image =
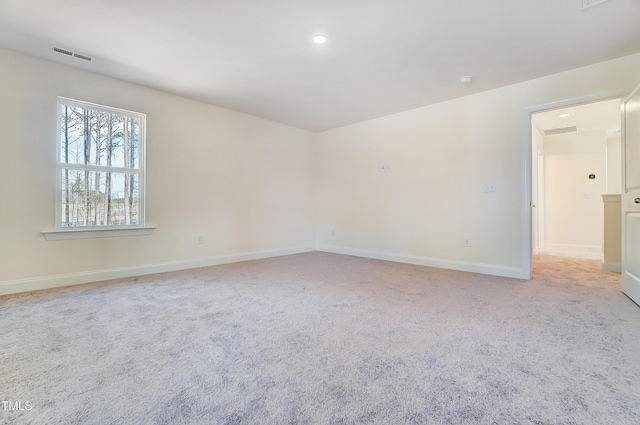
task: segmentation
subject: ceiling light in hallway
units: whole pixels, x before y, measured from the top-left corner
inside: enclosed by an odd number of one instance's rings
[[[321,45],[326,43],[328,39],[327,38],[326,36],[322,35],[314,35],[312,39],[315,44]]]

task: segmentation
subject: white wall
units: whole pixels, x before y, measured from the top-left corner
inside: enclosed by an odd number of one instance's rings
[[[528,277],[528,264],[529,200],[523,194],[530,150],[527,111],[544,104],[618,90],[630,90],[640,78],[640,54],[623,58],[441,103],[325,132],[319,134],[318,241],[322,250],[513,276]],[[496,193],[484,193],[484,183],[496,183]],[[463,238],[472,238],[471,248],[463,248]],[[390,164],[392,172],[380,172],[381,164]]]
[[[39,59],[0,49],[0,114],[1,118],[0,133],[0,294],[20,290],[216,263],[313,249],[315,241],[313,170],[314,135],[309,132]],[[147,113],[147,223],[158,228],[149,236],[57,241],[45,241],[40,232],[55,228],[56,110],[57,95]],[[204,235],[205,244],[196,245],[197,235]]]
[[[605,193],[607,184],[606,165],[606,131],[598,131],[563,134],[544,138],[545,172],[545,184],[544,188],[546,209],[546,219],[545,252],[551,252],[600,257],[602,249],[603,208],[601,195]],[[589,174],[595,174],[595,179],[588,179]]]
[[[562,73],[313,135],[309,132],[1,49],[0,144],[0,293],[73,283],[308,250],[317,242],[319,249],[526,278],[529,199],[523,195],[530,137],[527,107],[631,87],[640,79],[640,54]],[[158,227],[152,236],[46,242],[40,232],[54,228],[56,135],[55,109],[57,95],[147,113],[147,223]],[[495,183],[497,192],[484,193],[485,183]],[[205,235],[205,245],[195,244],[197,234]],[[472,239],[472,247],[462,247],[463,237]],[[381,173],[381,164],[390,164],[391,172]]]

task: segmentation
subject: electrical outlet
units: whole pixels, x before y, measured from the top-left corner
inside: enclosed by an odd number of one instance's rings
[[[463,241],[463,246],[468,248],[471,247],[471,238],[464,238]]]
[[[204,244],[204,236],[202,235],[198,235],[197,238],[197,244]]]
[[[389,164],[383,164],[381,168],[382,172],[389,172],[391,171],[390,166]]]

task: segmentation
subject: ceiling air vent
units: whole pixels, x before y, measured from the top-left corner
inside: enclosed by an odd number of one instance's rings
[[[605,2],[609,0],[582,0],[582,9],[584,10],[588,8],[592,7]]]
[[[60,53],[69,56],[73,56],[73,52],[63,49],[56,47],[52,47],[52,50],[58,53]]]
[[[545,135],[548,136],[561,134],[575,132],[577,131],[577,126],[571,126],[569,127],[565,127],[557,128],[546,130],[544,130]]]
[[[91,62],[93,58],[79,53],[57,47],[52,47],[52,50],[57,53],[76,58],[90,62]]]
[[[72,55],[76,58],[83,59],[81,60],[89,61],[89,63],[92,59],[91,57],[77,53],[75,53]]]

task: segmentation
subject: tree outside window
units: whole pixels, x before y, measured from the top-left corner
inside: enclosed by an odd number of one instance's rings
[[[59,143],[59,191],[57,214],[57,225],[60,229],[83,228],[102,228],[128,226],[135,227],[144,226],[144,151],[145,115],[138,113],[59,97],[58,101]]]

